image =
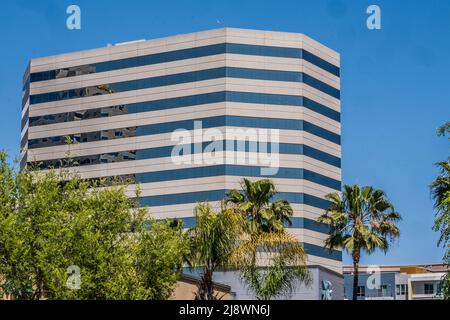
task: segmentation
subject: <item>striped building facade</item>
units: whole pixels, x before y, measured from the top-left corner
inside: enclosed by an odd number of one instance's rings
[[[279,192],[276,197],[288,200],[294,209],[293,225],[289,229],[304,245],[308,255],[308,264],[342,274],[341,252],[323,250],[323,242],[327,235],[327,226],[315,221],[328,205],[324,195],[341,189],[340,106],[340,58],[338,53],[301,34],[235,29],[226,28],[152,40],[113,45],[103,48],[31,60],[24,77],[22,120],[22,142],[21,167],[34,162],[44,168],[60,166],[62,160],[73,159],[77,165],[73,169],[86,178],[122,176],[132,179],[141,186],[141,206],[148,206],[154,218],[182,218],[187,228],[193,224],[193,209],[199,201],[208,201],[217,205],[228,190],[239,187],[243,176],[253,180],[266,176],[273,180]],[[224,159],[222,163],[193,162],[180,164],[173,161],[174,131],[181,129],[195,137],[200,122],[202,130],[217,129],[223,133],[223,149],[215,154]],[[261,163],[235,161],[234,155],[241,153],[249,159],[264,151],[250,148],[252,137],[244,138],[244,151],[233,142],[235,129],[268,129],[277,130],[279,136],[277,169],[275,174],[263,174]],[[205,141],[200,149],[194,147],[194,140],[188,147],[196,157],[204,151]],[[133,195],[133,184],[128,192]],[[68,144],[67,137],[75,143]]]

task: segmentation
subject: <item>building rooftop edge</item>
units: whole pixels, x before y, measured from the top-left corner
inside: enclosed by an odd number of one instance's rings
[[[377,265],[373,264],[369,265],[359,265],[359,268],[366,268],[370,266],[387,267],[417,267],[436,266],[444,266],[447,264],[441,263],[428,263],[423,264],[398,264],[388,265],[390,264],[382,265]],[[349,268],[353,269],[353,266],[351,265],[343,265],[343,268]]]
[[[413,270],[418,271],[418,269],[423,269],[424,271],[432,273],[443,272],[450,270],[450,265],[442,263],[431,263],[429,264],[415,264],[393,265],[360,265],[359,268],[361,271],[373,266],[379,267],[382,271],[386,272],[390,271],[391,272],[395,272],[403,270],[404,271],[408,271],[414,273]],[[343,273],[348,273],[353,271],[353,266],[349,265],[343,265]]]
[[[105,49],[106,50],[115,50],[116,47],[118,51],[129,49],[139,49],[140,46],[144,46],[153,42],[159,42],[171,40],[180,37],[191,37],[195,36],[200,37],[209,33],[213,34],[223,32],[223,36],[228,32],[239,31],[240,33],[244,32],[251,33],[261,33],[261,36],[266,36],[271,34],[280,36],[281,34],[291,39],[284,39],[287,40],[291,40],[294,38],[298,37],[301,42],[304,39],[313,42],[321,47],[325,48],[338,57],[341,55],[338,52],[318,41],[302,33],[277,31],[258,29],[240,28],[227,27],[223,28],[217,28],[193,32],[187,33],[183,33],[143,40],[131,40],[117,43],[113,45],[109,44],[105,44],[105,46],[81,50],[72,51],[59,54],[30,58],[29,63],[30,65],[44,59],[48,60],[51,59],[56,59],[72,55],[93,53],[97,50]]]

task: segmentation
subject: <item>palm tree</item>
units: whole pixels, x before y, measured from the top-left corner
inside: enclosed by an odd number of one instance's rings
[[[440,136],[445,136],[446,134],[450,134],[450,121],[449,121],[445,123],[437,129],[437,134]]]
[[[435,201],[435,207],[437,211],[437,217],[435,221],[434,228],[437,231],[441,231],[441,235],[439,240],[439,244],[444,243],[444,245],[449,242],[450,236],[450,161],[442,161],[436,164],[439,166],[441,172],[440,174],[431,185],[432,195]]]
[[[187,231],[187,235],[190,241],[190,252],[185,258],[190,268],[202,268],[201,278],[196,295],[196,300],[214,300],[221,299],[214,293],[213,280],[213,274],[216,269],[229,266],[229,260],[232,252],[236,246],[236,241],[240,236],[242,230],[243,222],[242,217],[233,210],[227,209],[222,206],[222,210],[218,213],[214,211],[210,204],[204,203],[200,203],[196,208],[196,225]]]
[[[265,179],[253,182],[244,178],[241,184],[242,192],[233,189],[228,193],[225,201],[228,206],[243,216],[246,222],[245,235],[233,254],[233,258],[241,272],[241,276],[255,294],[258,299],[269,299],[278,295],[287,295],[291,293],[294,287],[295,280],[310,282],[309,273],[306,267],[306,255],[302,245],[291,235],[284,230],[284,225],[291,225],[291,219],[293,212],[292,208],[286,200],[271,201],[276,192],[274,184],[269,180]]]
[[[250,233],[263,232],[274,232],[283,230],[285,224],[292,225],[291,219],[293,211],[288,201],[284,200],[278,200],[271,203],[272,198],[277,193],[273,182],[267,179],[258,180],[253,182],[248,179],[244,178],[241,184],[242,192],[236,190],[232,190],[227,194],[226,201],[227,204],[232,204],[235,208],[239,208],[240,212],[244,213]]]
[[[340,193],[330,193],[325,197],[330,201],[330,205],[325,214],[318,218],[318,222],[325,223],[330,226],[330,233],[325,242],[325,246],[331,250],[337,248],[344,248],[352,257],[354,270],[353,287],[353,300],[357,300],[357,293],[359,272],[358,270],[361,253],[365,252],[369,254],[378,248],[385,252],[389,249],[390,241],[399,236],[401,232],[395,222],[401,220],[400,214],[395,211],[393,206],[388,200],[384,191],[376,189],[370,186],[361,187],[357,185],[345,185],[341,199]]]
[[[440,232],[440,236],[438,244],[448,248],[450,241],[450,157],[447,161],[442,161],[437,163],[437,165],[440,169],[440,174],[431,185],[431,190],[433,198],[435,201],[436,217],[433,228],[436,231]],[[443,279],[442,291],[445,299],[450,299],[450,271],[448,271]],[[450,122],[447,122],[438,129],[438,135],[446,136],[445,135],[450,133]],[[450,250],[447,248],[443,259],[444,263],[450,263]]]

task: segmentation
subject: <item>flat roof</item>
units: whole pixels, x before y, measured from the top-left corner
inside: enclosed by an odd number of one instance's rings
[[[369,268],[377,267],[381,269],[381,272],[395,272],[416,273],[421,272],[432,273],[445,272],[450,270],[450,266],[442,263],[434,263],[432,264],[416,264],[394,265],[365,265],[359,266],[359,271],[365,272]],[[353,273],[353,266],[347,265],[343,267],[343,273]]]

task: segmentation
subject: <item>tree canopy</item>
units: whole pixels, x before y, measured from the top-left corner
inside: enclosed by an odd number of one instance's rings
[[[348,252],[352,257],[354,269],[353,290],[353,300],[357,299],[356,292],[358,285],[358,270],[360,258],[362,252],[371,253],[378,249],[387,252],[390,245],[390,240],[400,236],[400,231],[396,223],[401,219],[400,214],[395,211],[392,203],[388,200],[384,191],[368,186],[361,187],[358,185],[345,185],[342,196],[338,193],[329,193],[326,198],[330,201],[330,206],[324,214],[319,217],[318,221],[330,225],[329,237],[325,240],[325,246],[331,249],[338,248],[342,248]]]
[[[443,258],[443,262],[448,265],[450,264],[450,157],[445,161],[441,161],[436,164],[440,172],[431,185],[432,196],[435,201],[436,217],[433,228],[436,231],[440,233],[438,244],[443,246],[446,250]],[[442,287],[443,297],[450,300],[450,272],[449,270],[443,280]],[[450,139],[450,122],[447,122],[437,129],[438,135],[443,136],[448,134]]]
[[[62,170],[51,170],[43,171],[26,169],[19,173],[8,164],[6,153],[0,152],[0,253],[0,289],[7,294],[11,294],[18,299],[166,299],[170,297],[174,289],[183,254],[187,248],[186,240],[182,234],[181,226],[175,226],[166,221],[159,222],[148,219],[146,209],[138,208],[136,200],[128,197],[125,192],[126,184],[107,186],[101,181],[82,180],[77,174]]]

